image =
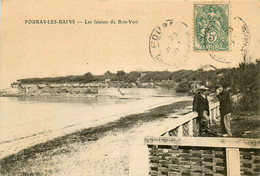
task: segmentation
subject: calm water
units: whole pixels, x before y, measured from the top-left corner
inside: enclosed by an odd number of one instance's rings
[[[116,120],[123,116],[134,113],[138,113],[160,105],[168,104],[174,102],[190,99],[191,97],[177,96],[173,90],[157,89],[142,89],[138,88],[126,89],[120,89],[124,93],[124,97],[115,89],[100,89],[98,97],[88,98],[50,97],[0,97],[0,158],[18,151],[29,146],[52,139],[56,137],[82,129],[100,125]]]

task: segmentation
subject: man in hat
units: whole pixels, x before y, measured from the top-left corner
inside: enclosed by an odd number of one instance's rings
[[[194,111],[198,112],[197,111],[198,98],[200,94],[200,93],[199,89],[195,95],[194,94],[193,103],[193,111]]]
[[[201,136],[205,136],[207,134],[211,132],[211,130],[209,128],[209,114],[210,116],[209,109],[209,103],[207,97],[206,92],[208,89],[207,87],[203,86],[202,86],[198,88],[198,89],[200,93],[196,95],[196,110],[198,114],[199,123],[200,131],[199,129],[200,133]]]
[[[227,85],[222,85],[222,88],[220,88],[216,90],[217,98],[219,99],[220,105],[220,109],[221,121],[220,119],[221,132],[224,138],[225,137],[230,137],[232,136],[230,122],[231,113],[233,109],[233,107],[229,92],[227,90]]]

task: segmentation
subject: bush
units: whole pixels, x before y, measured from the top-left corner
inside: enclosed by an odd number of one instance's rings
[[[236,79],[235,84],[233,85],[235,89],[239,89],[238,90],[241,94],[241,96],[239,100],[238,99],[238,104],[237,108],[241,111],[253,111],[258,110],[259,106],[259,96],[260,92],[259,87],[259,78],[260,60],[257,60],[256,63],[241,63],[239,66],[238,71],[238,75],[239,79]]]
[[[188,81],[186,81],[179,83],[179,84],[176,89],[176,92],[188,92],[190,89],[190,85]]]
[[[141,73],[133,71],[129,73],[126,75],[126,78],[125,82],[130,83],[135,83],[141,75]]]

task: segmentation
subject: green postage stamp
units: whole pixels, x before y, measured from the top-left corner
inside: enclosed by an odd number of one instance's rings
[[[194,50],[197,51],[229,51],[229,4],[194,4]]]

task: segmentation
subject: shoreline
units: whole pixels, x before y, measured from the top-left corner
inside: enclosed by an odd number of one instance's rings
[[[151,109],[161,106],[170,104],[176,102],[188,100],[192,99],[189,97],[170,97],[154,98],[152,97],[147,99],[147,98],[135,100],[130,100],[127,104],[123,103],[118,104],[116,103],[110,103],[109,106],[98,106],[94,108],[89,105],[87,109],[83,103],[79,106],[73,106],[77,109],[72,108],[73,112],[81,112],[77,114],[72,114],[68,111],[62,110],[62,113],[59,113],[63,118],[65,122],[64,123],[57,118],[53,118],[46,123],[39,120],[38,123],[40,123],[38,128],[32,128],[27,125],[28,129],[27,133],[22,132],[23,129],[18,127],[16,128],[6,129],[4,134],[2,132],[2,137],[0,141],[0,159],[1,159],[9,155],[14,154],[26,148],[60,137],[73,133],[80,130],[87,129],[93,127],[104,125],[110,122],[113,122],[121,118],[132,114],[136,114],[143,113]],[[58,113],[61,109],[60,108],[64,108],[70,107],[62,105],[54,106],[50,104],[44,108],[46,108],[52,111],[57,109]],[[59,127],[52,128],[52,125],[48,126],[49,123],[53,125],[53,122],[59,123]],[[82,113],[84,114],[88,113],[90,118],[86,119],[84,115],[82,118]],[[20,133],[12,132],[12,130],[21,131]],[[13,137],[11,138],[6,135],[13,134]],[[41,115],[42,118],[36,118],[41,119],[46,117],[45,115]],[[74,115],[74,121],[69,121]],[[36,106],[33,106],[35,109],[38,108],[37,103]],[[69,115],[63,116],[64,112]],[[37,115],[32,110],[32,114]],[[3,110],[5,110],[5,106],[3,106]],[[107,109],[101,108],[103,107]],[[41,109],[38,111],[42,111]],[[49,115],[52,116],[53,114]]]
[[[129,115],[122,117],[118,120],[111,122],[95,127],[85,129],[50,140],[46,142],[41,143],[25,149],[15,154],[10,155],[1,159],[0,162],[1,170],[1,174],[14,175],[23,170],[28,167],[28,162],[30,163],[37,159],[42,158],[50,158],[54,155],[62,155],[65,153],[70,154],[71,150],[69,146],[78,144],[83,145],[88,145],[88,143],[95,142],[102,138],[108,134],[113,131],[118,131],[121,133],[129,130],[135,126],[139,124],[144,124],[161,119],[166,118],[168,113],[172,113],[177,112],[187,106],[191,105],[191,101],[181,101],[170,104],[157,107],[145,112],[136,114]],[[40,170],[36,172],[41,172]]]

